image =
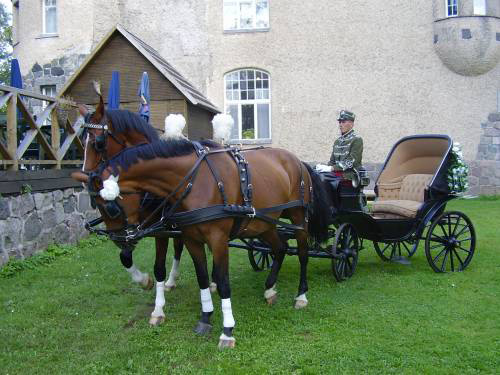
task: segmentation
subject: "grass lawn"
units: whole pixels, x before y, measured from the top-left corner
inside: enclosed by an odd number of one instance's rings
[[[101,374],[105,373],[184,374],[265,374],[270,373],[295,374],[378,373],[451,374],[500,373],[500,200],[458,200],[450,203],[448,209],[461,210],[471,217],[477,233],[476,253],[468,269],[461,273],[435,274],[428,265],[422,245],[409,266],[385,263],[379,260],[370,244],[361,254],[355,276],[343,283],[334,282],[329,259],[311,259],[309,265],[309,307],[298,312],[291,306],[298,286],[299,266],[297,257],[286,257],[278,283],[279,296],[276,306],[268,307],[263,300],[264,283],[267,272],[256,273],[251,269],[245,250],[232,249],[230,272],[236,343],[235,350],[218,351],[217,345],[222,323],[219,297],[214,295],[213,333],[208,337],[198,337],[191,331],[200,315],[199,292],[191,260],[186,251],[181,262],[181,273],[176,290],[166,294],[166,322],[161,327],[149,328],[148,318],[154,304],[154,291],[144,291],[134,284],[119,262],[118,251],[112,243],[91,238],[49,264],[17,272],[14,276],[0,278],[0,374]],[[152,272],[154,253],[153,240],[147,239],[140,243],[133,259],[140,269]]]

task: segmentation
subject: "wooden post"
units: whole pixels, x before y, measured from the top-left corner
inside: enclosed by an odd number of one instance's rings
[[[56,155],[58,155],[60,147],[60,129],[57,116],[57,107],[54,107],[51,112],[51,145]],[[57,165],[56,163],[55,169],[61,169],[61,161],[58,157],[57,161]]]
[[[7,168],[9,169],[17,171],[19,166],[18,161],[16,156],[17,148],[17,130],[18,126],[17,119],[17,102],[18,98],[17,93],[14,93],[9,100],[7,106],[7,147],[9,152],[13,159],[13,163]]]

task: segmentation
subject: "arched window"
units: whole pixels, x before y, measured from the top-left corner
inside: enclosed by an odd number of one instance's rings
[[[271,140],[270,89],[270,79],[269,74],[263,71],[255,69],[243,69],[227,73],[224,78],[225,82],[225,108],[227,113],[231,114],[235,122],[231,137],[234,140]]]

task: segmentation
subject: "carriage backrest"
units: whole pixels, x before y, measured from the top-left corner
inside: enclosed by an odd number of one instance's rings
[[[409,199],[408,200],[424,201],[420,195],[423,185],[428,186],[434,181],[434,178],[442,168],[444,162],[451,146],[451,141],[449,137],[437,135],[430,135],[428,136],[417,136],[404,138],[396,144],[392,150],[376,183],[379,199],[407,199],[401,197],[401,190],[405,184],[403,191],[403,196],[411,196],[419,199]],[[414,176],[408,179],[406,179],[410,176]]]

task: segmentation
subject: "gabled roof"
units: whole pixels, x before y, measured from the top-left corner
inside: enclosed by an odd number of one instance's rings
[[[58,96],[64,95],[66,91],[99,51],[103,48],[108,40],[113,36],[115,32],[119,32],[124,37],[169,81],[183,94],[190,103],[196,106],[200,106],[214,113],[220,113],[220,110],[213,104],[199,91],[188,81],[154,49],[122,26],[117,24],[101,41],[72,76],[66,83]]]

